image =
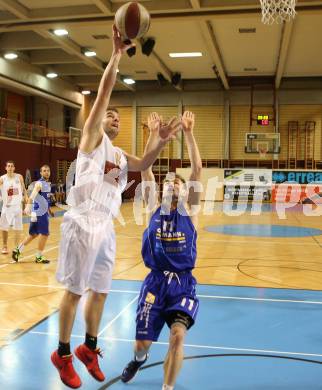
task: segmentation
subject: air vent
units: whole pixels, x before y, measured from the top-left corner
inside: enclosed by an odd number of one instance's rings
[[[250,68],[244,68],[244,71],[250,72],[251,71],[256,71],[259,69],[252,67],[248,67]]]
[[[256,33],[256,28],[239,28],[239,33]]]
[[[93,38],[97,40],[104,40],[109,39],[109,36],[105,34],[99,34],[95,35],[92,35]]]
[[[138,74],[147,74],[148,72],[144,70],[136,70],[135,73]]]

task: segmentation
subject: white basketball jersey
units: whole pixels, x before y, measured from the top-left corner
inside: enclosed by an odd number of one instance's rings
[[[14,174],[13,177],[9,177],[6,173],[6,175],[1,176],[1,178],[3,182],[2,188],[2,192],[3,206],[9,206],[14,205],[19,206],[21,205],[23,196],[22,195],[22,189],[20,180],[18,174]]]
[[[127,182],[127,160],[122,150],[112,145],[112,144],[105,132],[101,144],[93,151],[89,154],[78,151],[76,166],[75,184],[70,191],[66,202],[72,207],[68,213],[72,215],[77,214],[95,214],[103,216],[110,215],[117,216],[121,203],[121,194],[125,189]]]

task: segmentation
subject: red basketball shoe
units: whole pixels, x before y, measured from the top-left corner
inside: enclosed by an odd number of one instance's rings
[[[73,365],[72,361],[73,357],[72,355],[60,356],[58,354],[57,350],[53,352],[51,356],[51,360],[54,365],[57,369],[59,373],[61,379],[64,384],[72,388],[78,388],[80,387],[82,383],[80,378],[74,368]]]
[[[98,356],[102,357],[102,353],[100,349],[96,348],[98,349],[93,350],[89,348],[84,344],[82,344],[76,348],[74,352],[77,357],[86,367],[88,371],[97,381],[101,381],[101,382],[105,380],[105,376],[101,370],[98,363]]]

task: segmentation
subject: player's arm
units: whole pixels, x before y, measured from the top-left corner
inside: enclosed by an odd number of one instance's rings
[[[0,176],[0,188],[3,184],[3,180]]]
[[[27,200],[26,205],[24,212],[25,214],[30,215],[31,211],[32,205],[35,199],[42,187],[41,183],[37,181],[32,192]]]
[[[159,123],[153,142],[149,148],[144,154],[142,158],[139,158],[135,156],[125,153],[127,157],[128,163],[128,171],[146,171],[150,167],[151,167],[158,156],[160,152],[166,144],[166,143],[175,138],[175,134],[180,130],[181,126],[181,122],[174,117],[167,123],[162,123],[159,117]]]
[[[27,203],[28,197],[27,191],[25,185],[24,180],[22,176],[23,175],[19,175],[19,178],[21,185],[23,195],[23,199],[24,203]]]
[[[189,180],[191,182],[199,182],[201,177],[202,165],[202,161],[200,155],[199,149],[193,134],[194,125],[195,121],[194,114],[188,111],[185,111],[182,117],[182,126],[184,134],[185,141],[188,151],[188,153],[191,165],[191,174]],[[188,199],[188,203],[190,207],[195,206],[200,204],[200,195],[201,195],[199,191],[194,190],[192,185],[189,190]],[[197,215],[193,215],[191,218],[194,225],[197,221]]]
[[[85,123],[82,134],[82,138],[80,144],[80,150],[86,153],[92,152],[101,142],[103,135],[103,130],[101,124],[109,104],[110,98],[116,79],[118,66],[122,55],[124,53],[134,45],[132,44],[124,44],[118,31],[113,24],[113,51],[108,64],[104,72],[100,82],[96,99],[89,115]]]
[[[154,175],[152,169],[152,165],[149,168],[141,172],[142,184],[142,193],[147,209],[149,216],[149,220],[154,210],[158,207],[158,189],[156,184]],[[149,115],[148,120],[149,136],[145,148],[144,155],[148,153],[155,148],[158,141],[158,136],[159,128],[161,123],[161,119],[157,113],[154,112]]]

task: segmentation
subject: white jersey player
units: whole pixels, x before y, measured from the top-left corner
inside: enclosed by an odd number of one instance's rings
[[[141,159],[128,154],[110,143],[119,133],[119,115],[116,109],[108,109],[111,93],[116,80],[118,65],[122,56],[133,44],[125,44],[115,26],[113,26],[113,52],[101,80],[96,99],[84,126],[76,164],[75,184],[69,194],[67,202],[71,207],[64,217],[57,272],[57,279],[67,287],[60,306],[59,333],[59,348],[51,354],[51,360],[57,369],[64,384],[73,388],[81,387],[81,381],[73,366],[70,348],[70,339],[78,303],[81,296],[88,290],[85,312],[86,331],[85,342],[75,349],[75,354],[84,364],[91,375],[98,381],[103,381],[105,377],[98,364],[98,358],[101,354],[97,346],[97,336],[105,300],[110,288],[115,256],[115,237],[113,223],[113,218],[119,211],[121,203],[121,193],[125,188],[127,180],[127,171],[142,171],[151,166],[164,146],[179,128],[180,122],[173,118],[168,124],[160,126],[159,136],[154,148],[144,155]]]
[[[15,163],[11,160],[6,162],[6,174],[0,177],[0,185],[3,203],[0,220],[0,230],[2,230],[3,245],[1,254],[8,254],[8,232],[10,228],[15,231],[15,245],[19,242],[21,232],[23,228],[22,221],[22,203],[24,198],[26,199],[27,195],[22,175],[15,173]]]

